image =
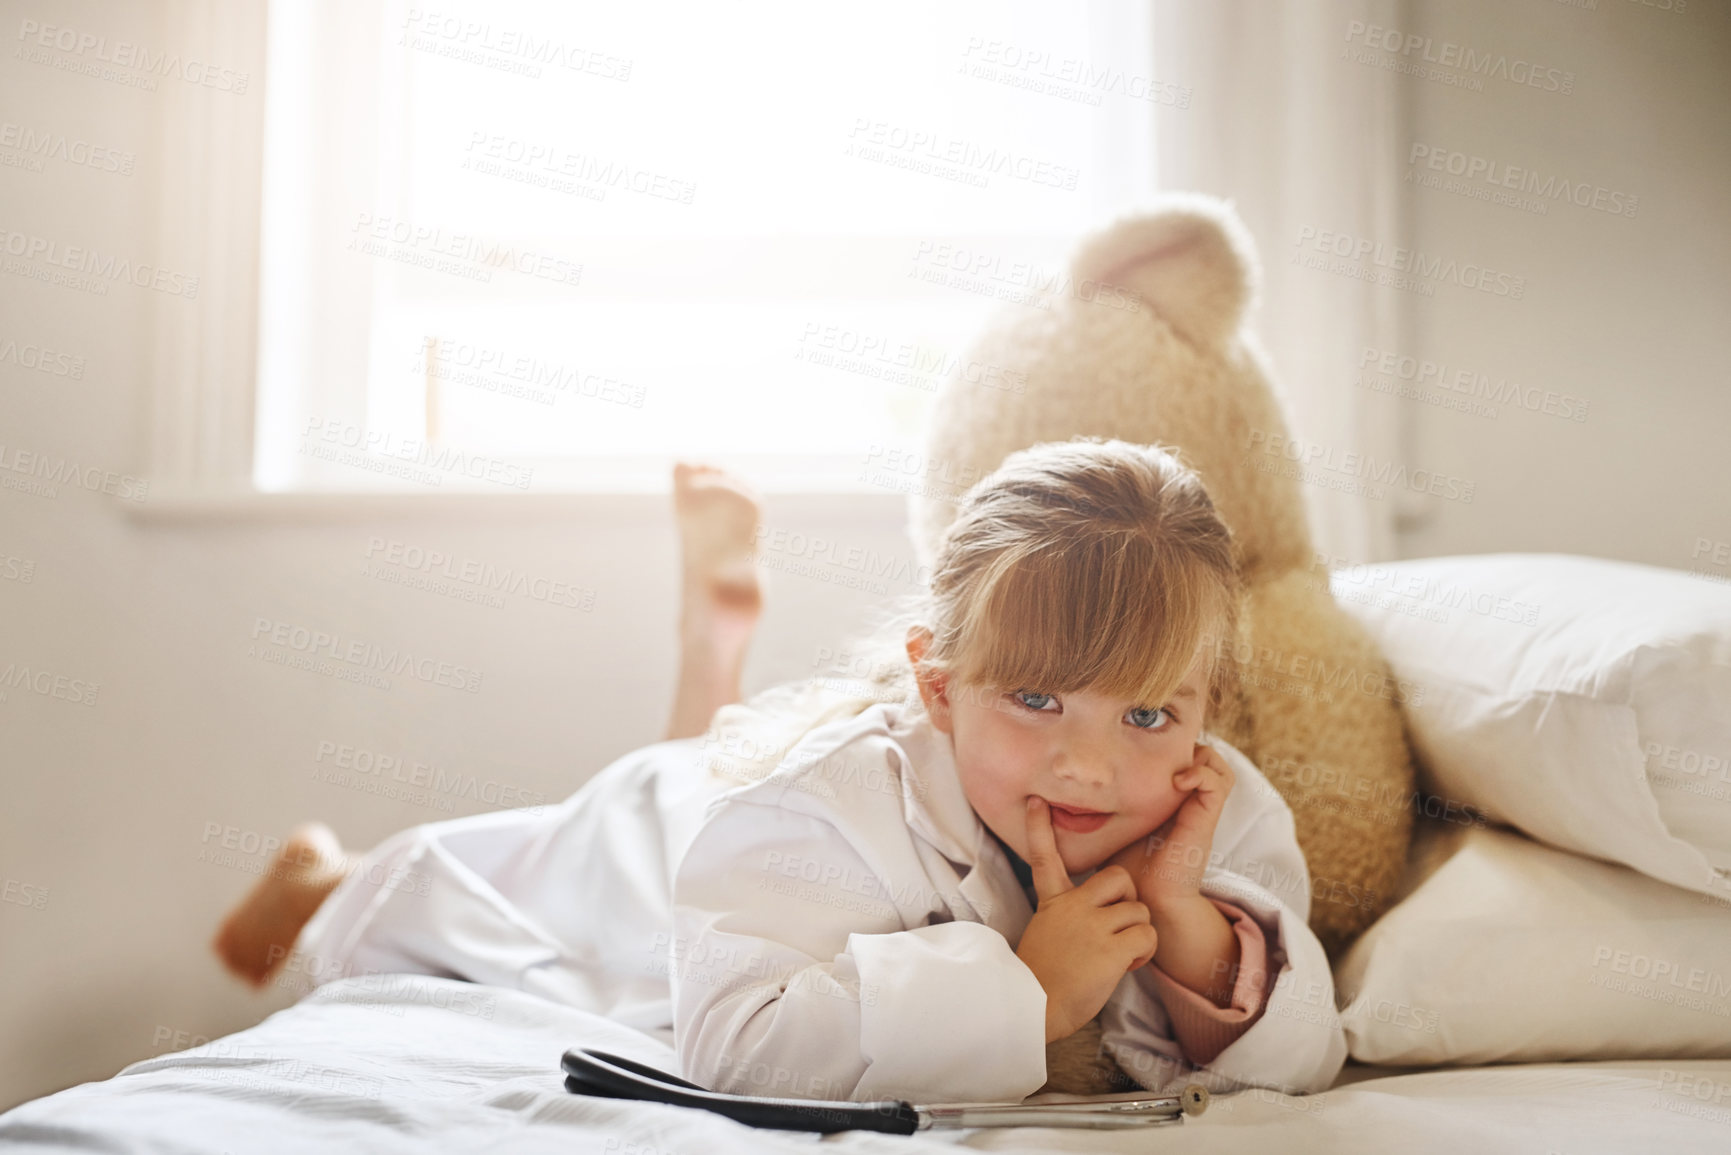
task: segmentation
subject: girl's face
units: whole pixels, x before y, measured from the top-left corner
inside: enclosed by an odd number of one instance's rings
[[[1206,672],[1201,658],[1170,702],[1155,705],[1114,699],[1088,690],[1050,696],[1031,686],[1008,692],[993,692],[921,678],[921,688],[933,726],[951,736],[959,776],[969,801],[988,827],[1026,862],[1029,858],[1027,799],[1036,794],[1050,805],[1055,842],[1067,872],[1074,875],[1100,865],[1122,848],[1156,830],[1175,814],[1188,792],[1174,787],[1173,776],[1195,760],[1206,698]],[[1059,808],[1099,812],[1103,817],[1070,819]],[[915,655],[915,639],[909,639],[910,657]]]

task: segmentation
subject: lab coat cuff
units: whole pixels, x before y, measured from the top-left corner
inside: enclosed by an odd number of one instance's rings
[[[1229,921],[1238,939],[1241,952],[1229,1008],[1224,1008],[1183,984],[1153,962],[1145,965],[1170,1021],[1173,1034],[1189,1061],[1199,1066],[1208,1063],[1250,1029],[1260,1018],[1267,1006],[1268,948],[1262,929],[1246,911],[1236,905],[1210,896],[1210,900]]]
[[[855,1099],[897,1098],[922,1103],[981,1101],[1018,1102],[1046,1083],[1045,1042],[1046,992],[1001,933],[977,922],[955,921],[884,934],[850,934],[847,946],[859,976],[861,997],[860,1051],[869,1066],[855,1091]]]

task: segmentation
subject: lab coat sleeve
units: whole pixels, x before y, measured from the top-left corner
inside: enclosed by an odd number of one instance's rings
[[[1155,1092],[1175,1092],[1188,1082],[1201,1082],[1212,1091],[1228,1092],[1248,1086],[1266,1087],[1289,1094],[1308,1094],[1328,1089],[1348,1056],[1345,1035],[1335,1008],[1332,975],[1322,945],[1307,925],[1309,877],[1294,834],[1291,813],[1283,808],[1266,812],[1234,847],[1224,848],[1219,863],[1206,869],[1200,891],[1236,923],[1230,910],[1254,921],[1264,942],[1264,974],[1247,973],[1255,958],[1243,958],[1235,980],[1234,1009],[1258,987],[1265,992],[1263,1009],[1250,1026],[1200,1066],[1192,1062],[1177,1038],[1160,979],[1148,965],[1125,976],[1102,1012],[1103,1044],[1129,1078]]]
[[[695,838],[674,878],[674,937],[669,958],[676,1049],[684,1077],[716,1091],[750,1095],[863,1101],[892,1098],[921,1102],[1019,1101],[1045,1083],[1045,990],[999,932],[981,923],[958,921],[907,927],[897,909],[925,879],[885,879],[833,824],[819,817],[757,802],[724,797]]]

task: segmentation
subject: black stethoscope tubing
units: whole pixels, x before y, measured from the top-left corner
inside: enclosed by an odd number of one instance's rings
[[[853,1129],[906,1135],[928,1129],[953,1129],[989,1126],[1053,1126],[1116,1129],[1170,1124],[1205,1111],[1210,1097],[1205,1088],[1193,1083],[1180,1095],[1070,1103],[1027,1104],[975,1103],[918,1106],[903,1100],[857,1102],[741,1096],[714,1092],[655,1068],[618,1055],[587,1048],[566,1050],[562,1062],[566,1088],[575,1093],[655,1102],[708,1110],[759,1128],[831,1133]]]

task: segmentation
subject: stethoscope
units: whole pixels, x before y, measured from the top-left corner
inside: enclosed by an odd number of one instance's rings
[[[830,1133],[857,1129],[907,1135],[921,1130],[1016,1126],[1071,1127],[1106,1129],[1149,1127],[1182,1122],[1185,1115],[1201,1115],[1211,1099],[1205,1087],[1191,1083],[1178,1096],[1092,1097],[1075,1102],[1009,1103],[963,1103],[921,1106],[900,1099],[864,1102],[754,1097],[713,1092],[655,1068],[606,1052],[584,1048],[565,1051],[562,1062],[566,1088],[574,1093],[648,1101],[712,1111],[744,1124],[761,1128]]]

